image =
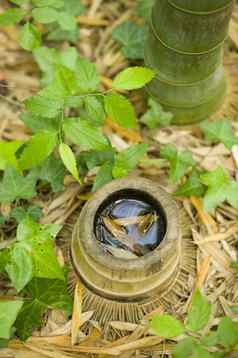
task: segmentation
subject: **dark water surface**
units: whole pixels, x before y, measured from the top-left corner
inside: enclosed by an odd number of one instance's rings
[[[95,234],[97,239],[108,253],[114,256],[129,258],[134,258],[143,256],[152,251],[159,246],[165,235],[167,223],[164,211],[158,202],[153,198],[147,194],[141,191],[133,190],[128,189],[116,192],[109,196],[101,205],[96,215],[95,222]]]

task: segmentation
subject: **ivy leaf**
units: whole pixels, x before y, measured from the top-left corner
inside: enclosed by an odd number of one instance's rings
[[[78,118],[71,118],[64,121],[63,127],[66,137],[72,141],[72,143],[76,144],[80,146],[82,150],[95,150],[102,151],[107,149],[109,144],[105,136],[101,132],[101,130],[97,127],[95,127],[86,120],[81,120]]]
[[[80,164],[86,164],[87,169],[90,170],[98,166],[101,166],[105,164],[105,163],[109,163],[113,164],[114,162],[115,151],[113,147],[108,147],[106,151],[94,151],[82,152],[79,157],[79,160]]]
[[[26,15],[26,11],[23,10],[18,8],[13,8],[6,10],[4,13],[0,14],[0,26],[9,26],[14,25],[21,21],[24,17]]]
[[[170,338],[177,337],[183,334],[184,332],[184,327],[182,323],[171,316],[169,315],[157,315],[152,318],[150,325],[153,330],[158,336],[166,338]]]
[[[205,297],[202,296],[199,290],[196,290],[193,296],[191,310],[188,315],[186,327],[189,331],[196,332],[200,331],[203,328],[208,324],[211,314],[212,307]]]
[[[186,174],[190,168],[194,166],[196,163],[193,159],[191,153],[188,151],[181,152],[179,153],[174,145],[170,144],[164,147],[161,151],[161,157],[167,159],[170,163],[170,179],[173,183],[178,182],[178,180]]]
[[[164,112],[160,104],[155,101],[151,98],[150,98],[148,102],[150,109],[142,116],[141,121],[143,123],[150,129],[154,129],[160,126],[163,127],[169,126],[171,123],[173,118],[173,114],[169,112]]]
[[[17,207],[12,210],[10,214],[10,217],[13,218],[19,223],[24,220],[28,218],[30,218],[35,221],[38,221],[42,216],[42,209],[39,207],[35,205],[31,205],[27,210],[25,208],[21,207]]]
[[[21,243],[17,243],[12,250],[11,255],[10,262],[6,267],[6,272],[7,272],[12,284],[16,288],[17,292],[20,292],[27,284],[32,278],[33,273],[33,269],[32,260],[28,251]]]
[[[22,170],[28,169],[34,167],[38,165],[46,158],[51,154],[55,147],[57,142],[57,132],[43,131],[38,133],[31,137],[23,151],[19,160],[19,164]]]
[[[95,97],[89,96],[91,97],[86,97],[84,100],[85,109],[87,113],[88,119],[95,125],[102,126],[104,122],[106,117],[105,113],[104,108],[100,100]]]
[[[147,144],[137,144],[131,146],[127,149],[117,154],[115,158],[115,161],[113,169],[113,177],[116,178],[123,177],[127,175],[129,171],[135,168],[140,160],[146,153],[148,148]]]
[[[69,313],[72,308],[72,300],[68,293],[66,281],[60,280],[38,279],[33,279],[29,284],[25,290],[25,294],[27,298],[17,318],[15,325],[17,329],[17,333],[22,340],[26,340],[31,334],[34,328],[39,328],[42,323],[42,316],[47,309],[62,309]]]
[[[8,202],[12,202],[18,199],[30,199],[36,195],[35,187],[36,181],[35,176],[30,173],[25,177],[18,173],[15,168],[11,167],[7,167],[5,171],[3,179],[0,185],[0,202],[4,203]]]
[[[0,323],[1,321],[0,330],[0,338],[5,339],[9,339],[11,336],[11,329],[23,304],[23,301],[17,300],[6,301],[4,300],[5,301],[0,301]]]
[[[230,121],[224,118],[214,122],[205,121],[205,122],[201,124],[201,127],[205,134],[207,139],[215,143],[220,141],[230,150],[233,146],[238,144],[238,138],[235,134]]]
[[[32,14],[33,17],[35,21],[36,21],[43,24],[48,24],[57,21],[59,14],[60,13],[56,10],[50,7],[39,7],[41,8],[37,8],[33,9]]]
[[[201,182],[208,187],[208,188],[205,194],[204,201],[204,207],[205,211],[210,212],[214,210],[218,205],[225,201],[227,201],[232,207],[238,208],[238,182],[231,180],[229,175],[222,166],[217,168],[217,169],[211,172],[206,172],[200,176]]]
[[[222,318],[219,324],[217,332],[218,336],[218,340],[220,344],[221,344],[226,348],[230,348],[230,349],[234,347],[238,344],[238,323],[233,321],[230,317],[226,317]]]
[[[63,143],[61,143],[59,147],[59,152],[62,160],[65,166],[68,170],[79,183],[81,183],[78,172],[75,155],[74,154],[71,149],[67,144]]]
[[[49,182],[52,188],[53,192],[58,192],[62,190],[63,190],[64,186],[63,182],[66,171],[64,166],[60,160],[53,155],[51,155],[39,166],[33,169],[32,173],[36,178]]]
[[[104,99],[105,109],[106,112],[110,118],[121,126],[127,128],[136,128],[137,124],[135,111],[132,105],[127,98],[119,94],[115,93],[111,93],[111,94],[106,95]]]
[[[45,93],[41,90],[38,95],[30,97],[24,102],[27,110],[33,114],[35,115],[44,117],[49,118],[55,118],[62,111],[63,105],[63,101],[58,99],[53,99],[43,95],[41,95]]]
[[[179,187],[175,193],[176,196],[186,197],[190,197],[193,196],[200,197],[204,195],[205,189],[204,185],[201,183],[200,178],[200,174],[194,169],[188,180],[184,184]]]
[[[149,19],[151,14],[152,8],[155,2],[155,0],[140,0],[136,1],[138,2],[136,9],[136,12],[139,17],[142,17],[146,19]]]
[[[26,50],[31,51],[35,49],[36,48],[40,47],[41,43],[41,35],[37,28],[30,23],[28,22],[22,27],[20,35],[20,40],[19,42],[21,47]]]
[[[22,145],[24,143],[21,141],[14,141],[8,142],[4,141],[0,141],[0,170],[5,170],[6,166],[9,165],[14,166],[12,167],[18,168],[18,164],[17,159],[15,154]]]
[[[144,57],[144,46],[143,46],[145,39],[145,28],[136,24],[136,23],[130,21],[126,21],[120,25],[115,28],[112,32],[112,36],[114,40],[118,42],[123,46],[122,48],[122,52],[125,57],[129,59],[143,59]]]
[[[151,81],[155,76],[155,72],[150,69],[143,67],[132,67],[124,70],[118,74],[115,78],[113,82],[113,87],[118,90],[130,90],[137,89],[141,88]]]
[[[62,30],[67,31],[75,31],[77,26],[75,19],[72,15],[66,12],[62,12],[58,13],[57,21]]]
[[[109,162],[106,162],[106,163],[102,165],[97,174],[93,185],[92,191],[94,192],[101,187],[106,184],[113,180],[112,172],[113,166],[113,164]]]

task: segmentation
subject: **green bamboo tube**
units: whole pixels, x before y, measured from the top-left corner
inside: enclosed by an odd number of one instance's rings
[[[180,8],[181,9],[186,9],[187,11],[198,12],[214,12],[218,11],[223,8],[230,5],[231,1],[229,0],[192,0],[194,1],[188,0],[169,0],[170,3]]]
[[[157,71],[157,76],[148,86],[148,92],[166,109],[174,112],[174,124],[188,124],[203,120],[220,108],[226,93],[226,83],[222,63],[223,45],[227,35],[229,21],[232,13],[233,1],[229,0],[208,1],[202,0],[157,0],[152,11],[150,26],[145,47],[145,64]]]

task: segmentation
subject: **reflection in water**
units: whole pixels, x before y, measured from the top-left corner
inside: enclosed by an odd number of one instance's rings
[[[99,240],[106,251],[112,255],[117,257],[129,259],[143,256],[155,249],[163,239],[166,231],[166,220],[163,211],[158,207],[155,208],[151,203],[143,198],[143,200],[132,198],[119,198],[108,203],[97,216],[95,226],[96,239]]]

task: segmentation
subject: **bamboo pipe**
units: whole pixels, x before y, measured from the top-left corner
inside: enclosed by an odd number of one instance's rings
[[[174,124],[189,124],[205,119],[218,110],[223,102],[226,92],[226,82],[222,60],[223,56],[223,46],[226,38],[233,7],[233,0],[156,0],[153,8],[145,49],[145,64],[157,71],[157,76],[147,87],[149,93],[167,110],[174,113]]]

